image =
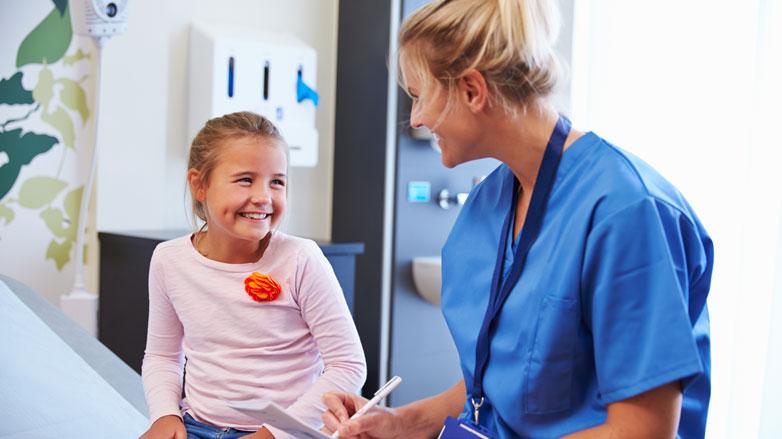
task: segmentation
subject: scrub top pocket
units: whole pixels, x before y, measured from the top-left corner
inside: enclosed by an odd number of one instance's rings
[[[524,409],[526,414],[542,414],[562,411],[570,408],[575,349],[579,319],[579,309],[577,300],[545,296],[542,301],[538,317],[527,370],[524,397]]]

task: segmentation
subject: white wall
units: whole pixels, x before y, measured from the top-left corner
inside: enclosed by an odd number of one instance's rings
[[[331,207],[338,0],[288,0],[284,2],[269,0],[134,0],[129,3],[129,28],[126,34],[109,41],[105,51],[103,102],[101,134],[101,155],[97,185],[97,230],[188,229],[189,204],[186,200],[184,182],[189,141],[187,137],[187,60],[189,24],[193,21],[237,24],[293,34],[316,50],[318,57],[318,90],[321,100],[317,110],[316,123],[320,138],[318,165],[314,168],[291,168],[290,173],[290,207],[285,229],[291,233],[312,238],[330,239]]]
[[[782,368],[782,318],[782,215],[780,215],[780,237],[777,254],[777,271],[776,282],[771,310],[771,326],[767,348],[768,354],[764,385],[759,437],[764,438],[782,437],[782,418],[779,414],[782,403],[782,376],[779,372]]]
[[[556,109],[560,112],[570,117],[572,116],[571,85],[573,50],[573,32],[575,0],[557,0],[561,21],[561,26],[559,36],[557,41],[556,50],[561,63],[558,87],[555,91],[552,97],[552,101]]]
[[[782,302],[782,203],[777,203],[776,215],[772,215],[776,220],[779,235],[775,257],[772,260],[776,274],[770,311],[770,328],[767,346],[767,360],[763,388],[763,395],[759,437],[765,438],[782,437],[782,377],[779,372],[782,368]],[[761,35],[759,47],[760,56],[758,63],[762,70],[758,76],[759,126],[764,127],[779,126],[780,108],[782,101],[782,84],[779,80],[782,75],[782,3],[777,0],[766,0],[761,3],[760,19]],[[767,170],[774,174],[779,174],[779,149],[775,153],[777,160],[771,160]],[[762,129],[765,134],[760,139],[771,140],[776,134],[773,130]],[[757,160],[768,160],[775,156],[769,157],[761,153]],[[772,150],[774,141],[770,141],[767,149]],[[776,143],[777,149],[780,143],[777,138]]]

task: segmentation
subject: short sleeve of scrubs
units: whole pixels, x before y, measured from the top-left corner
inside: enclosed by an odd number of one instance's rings
[[[695,225],[677,209],[655,198],[647,197],[597,219],[587,241],[582,279],[582,296],[585,320],[592,333],[597,382],[602,402],[606,404],[629,398],[667,383],[681,380],[683,388],[704,372],[693,332],[688,303],[691,286],[697,283],[708,265]]]

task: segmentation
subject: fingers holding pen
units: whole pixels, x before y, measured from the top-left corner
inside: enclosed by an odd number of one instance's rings
[[[329,393],[324,394],[322,398],[327,410],[324,414],[324,422],[326,415],[330,415],[339,422],[346,422],[358,409],[362,405],[367,401],[359,396],[346,393],[329,392]]]
[[[329,392],[323,395],[323,400],[327,410],[323,413],[322,418],[325,430],[329,433],[337,431],[341,426],[349,421],[351,416],[355,414],[359,407],[366,403],[366,399],[359,396],[346,393]]]
[[[323,400],[327,408],[322,417],[324,424],[324,429],[329,435],[339,431],[339,439],[367,439],[399,437],[396,433],[400,430],[401,422],[395,410],[381,407],[373,406],[361,416],[352,417],[358,410],[366,405],[370,401],[357,395],[338,393],[328,393],[323,396]]]

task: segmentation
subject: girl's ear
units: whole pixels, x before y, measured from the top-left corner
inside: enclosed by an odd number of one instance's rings
[[[201,174],[198,170],[190,168],[187,173],[187,178],[190,191],[195,200],[200,202],[204,202],[205,198],[205,191],[206,187],[201,177]]]
[[[457,87],[460,95],[464,100],[468,108],[473,112],[477,112],[481,111],[486,107],[488,100],[488,86],[484,77],[478,70],[471,68],[458,80]]]

